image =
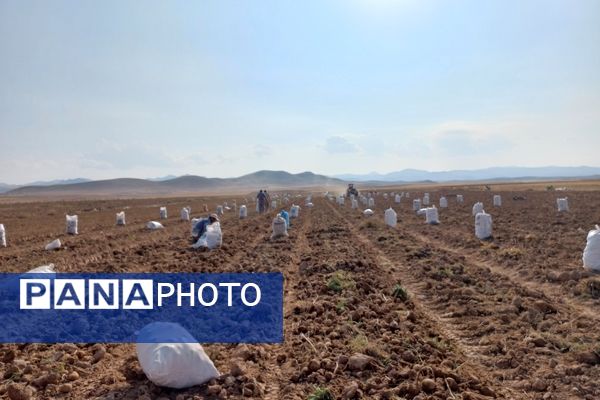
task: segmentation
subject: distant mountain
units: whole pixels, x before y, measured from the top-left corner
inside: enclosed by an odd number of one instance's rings
[[[152,181],[157,181],[157,182],[169,180],[176,178],[178,177],[175,175],[168,175],[163,177],[147,178],[147,180]]]
[[[48,186],[57,185],[74,184],[79,183],[90,182],[91,180],[90,179],[82,178],[76,178],[72,179],[57,180],[47,181],[38,181],[26,184],[27,185],[20,185],[23,186]]]
[[[487,180],[509,179],[526,178],[530,179],[537,178],[560,178],[591,177],[600,175],[600,167],[589,167],[585,166],[575,167],[562,167],[551,166],[547,167],[497,167],[473,170],[462,170],[440,171],[435,172],[413,169],[406,169],[385,174],[381,174],[374,172],[367,174],[344,174],[334,176],[337,178],[348,181],[352,181],[413,182],[428,181],[443,182],[454,181]]]
[[[14,189],[18,187],[19,186],[13,185],[12,185],[0,183],[0,194],[7,192]]]
[[[198,176],[188,175],[161,181],[154,181],[145,179],[125,178],[46,186],[29,186],[17,188],[6,192],[5,195],[12,196],[124,196],[149,195],[160,195],[190,193],[205,193],[218,191],[247,190],[255,190],[260,188],[275,189],[311,187],[339,186],[345,184],[341,180],[307,172],[293,174],[283,171],[259,171],[254,173],[235,178],[209,178]]]

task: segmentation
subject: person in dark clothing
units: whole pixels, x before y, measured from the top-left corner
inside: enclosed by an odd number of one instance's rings
[[[267,200],[266,191],[263,192],[262,188],[257,195],[257,199],[259,211],[260,214],[264,213],[267,209]]]
[[[199,238],[206,232],[207,226],[219,221],[219,217],[215,214],[211,214],[208,218],[203,218],[196,222],[192,231],[192,236],[195,243]]]

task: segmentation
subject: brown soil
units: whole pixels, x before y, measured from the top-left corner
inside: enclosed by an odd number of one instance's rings
[[[204,345],[223,377],[206,385],[183,390],[160,389],[146,379],[137,361],[134,345],[45,345],[0,345],[1,398],[21,398],[120,399],[205,399],[228,398],[306,399],[318,389],[328,389],[335,399],[600,399],[600,278],[582,270],[580,261],[587,231],[600,221],[600,191],[567,192],[572,211],[558,215],[554,199],[563,193],[541,192],[502,192],[504,207],[492,208],[492,193],[478,190],[461,190],[466,201],[460,206],[447,190],[430,188],[431,199],[436,201],[442,193],[448,195],[449,208],[440,210],[441,225],[429,226],[411,211],[412,198],[423,193],[411,192],[411,198],[394,207],[399,214],[399,226],[391,229],[383,224],[383,210],[391,204],[377,195],[376,216],[366,219],[359,211],[337,205],[318,195],[313,210],[303,207],[287,239],[269,240],[272,214],[257,216],[251,203],[248,218],[240,221],[232,211],[223,216],[224,247],[207,253],[190,249],[188,222],[179,221],[179,209],[191,204],[193,216],[203,215],[202,205],[207,203],[212,212],[220,198],[188,198],[51,202],[0,204],[0,222],[6,225],[9,247],[0,249],[1,270],[19,272],[52,262],[62,272],[213,272],[282,271],[285,276],[285,342],[280,345]],[[494,239],[481,242],[474,237],[471,205],[481,200],[494,219]],[[164,230],[151,232],[144,229],[145,222],[158,219],[158,207],[164,205],[170,209]],[[64,213],[79,214],[79,236],[65,235]],[[43,251],[44,244],[59,237],[65,246],[56,252]],[[126,210],[128,226],[115,227],[115,212]],[[527,196],[526,201],[513,201],[512,196]]]

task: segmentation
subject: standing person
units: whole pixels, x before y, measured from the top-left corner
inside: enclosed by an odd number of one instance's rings
[[[265,212],[266,210],[266,204],[267,200],[266,191],[264,193],[262,189],[258,192],[257,198],[259,215]]]
[[[268,194],[266,189],[265,188],[264,193],[266,197],[266,209],[270,209],[268,208],[271,207],[271,199],[269,194]]]
[[[197,221],[192,231],[193,242],[197,242],[198,240],[206,231],[207,226],[219,221],[218,215],[214,214],[210,214],[207,218],[203,218]]]

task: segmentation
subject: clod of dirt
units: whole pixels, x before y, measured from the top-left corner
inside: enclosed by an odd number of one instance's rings
[[[101,346],[98,346],[92,358],[92,364],[94,364],[98,362],[104,358],[106,354],[106,349],[105,347],[100,345]]]
[[[58,387],[58,392],[61,393],[69,393],[71,392],[73,388],[71,383],[64,383]]]
[[[9,400],[28,400],[32,398],[33,394],[33,390],[29,387],[25,387],[15,383],[13,383],[8,386],[7,393]]]
[[[584,351],[586,352],[581,352],[576,354],[575,357],[577,361],[590,365],[595,365],[600,364],[600,357],[596,352],[590,351]]]
[[[539,392],[544,392],[548,388],[548,384],[543,380],[539,379],[536,379],[532,384],[532,389]]]
[[[314,359],[313,359],[309,362],[308,366],[308,370],[311,372],[315,372],[319,370],[320,368],[320,363],[318,360]]]
[[[346,400],[350,400],[356,398],[359,393],[359,386],[357,382],[351,382],[346,388],[343,393],[342,395],[342,399]]]
[[[431,393],[435,391],[436,389],[436,384],[434,380],[428,378],[421,380],[421,386],[424,392]]]
[[[75,381],[79,379],[80,377],[79,373],[75,371],[71,371],[66,377],[67,380],[71,381]]]
[[[361,371],[367,368],[373,360],[373,358],[361,353],[356,353],[348,359],[348,363],[347,365],[350,370],[355,371]]]
[[[236,362],[232,362],[230,368],[230,372],[232,376],[236,377],[245,375],[245,371],[240,364]]]
[[[56,384],[59,382],[60,378],[58,374],[56,373],[48,373],[48,374],[41,375],[43,376],[37,378],[32,381],[32,384],[37,387],[43,388],[50,384]]]
[[[538,300],[540,301],[536,301],[533,305],[533,308],[543,314],[547,314],[556,313],[557,309],[552,305],[544,301]]]
[[[16,357],[16,353],[14,349],[11,349],[7,351],[3,354],[2,360],[4,363],[8,363],[12,362],[15,358]]]
[[[401,355],[402,360],[411,363],[415,362],[416,358],[413,352],[409,350],[405,350]]]

